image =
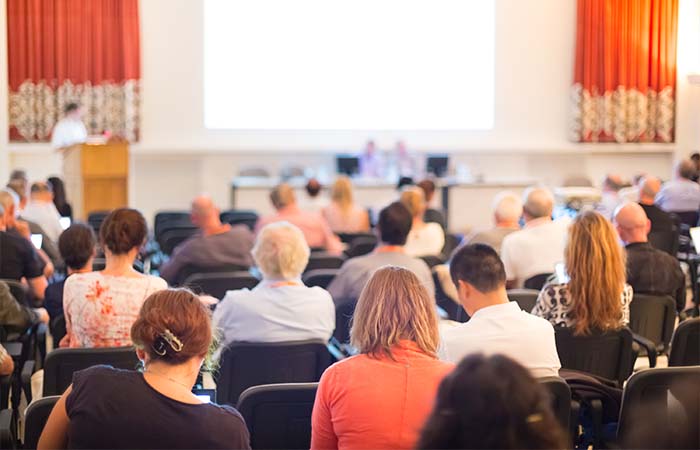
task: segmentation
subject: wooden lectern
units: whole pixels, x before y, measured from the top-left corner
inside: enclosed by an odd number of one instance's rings
[[[112,142],[104,144],[80,144],[64,149],[64,179],[68,201],[72,203],[74,218],[80,220],[86,220],[89,213],[97,211],[105,211],[127,206],[128,202],[128,177],[129,165],[128,142]]]

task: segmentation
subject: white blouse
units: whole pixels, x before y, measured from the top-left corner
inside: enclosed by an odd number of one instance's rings
[[[409,255],[418,257],[425,256],[439,255],[441,253],[445,243],[445,236],[442,227],[436,223],[427,223],[419,228],[413,227],[410,232],[404,249],[405,253]]]

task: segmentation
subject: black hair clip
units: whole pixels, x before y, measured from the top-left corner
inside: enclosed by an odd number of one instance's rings
[[[161,356],[165,356],[167,352],[168,345],[174,352],[178,353],[182,350],[183,346],[182,342],[168,329],[165,329],[163,333],[160,334],[154,342],[152,346],[155,353]]]

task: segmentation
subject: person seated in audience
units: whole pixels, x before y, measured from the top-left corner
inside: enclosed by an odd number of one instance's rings
[[[490,246],[499,254],[503,239],[508,235],[520,229],[519,220],[523,212],[523,207],[521,199],[512,192],[501,192],[495,198],[492,205],[493,211],[494,227],[488,230],[477,231],[473,233],[465,238],[464,244],[485,244]]]
[[[670,231],[674,228],[675,224],[674,218],[655,204],[655,199],[661,188],[661,182],[658,178],[651,176],[647,176],[640,180],[639,198],[638,200],[651,224],[651,232],[659,232]]]
[[[391,265],[403,267],[415,273],[424,285],[430,297],[434,298],[435,288],[430,269],[424,261],[406,254],[404,247],[412,225],[412,218],[405,205],[395,202],[380,211],[377,227],[377,232],[380,243],[377,248],[370,254],[350,259],[344,262],[337,275],[329,285],[328,289],[336,305],[357,299],[367,281],[377,269],[387,265]]]
[[[521,288],[526,280],[536,275],[554,272],[556,264],[563,260],[567,229],[571,220],[564,218],[552,221],[552,213],[554,205],[554,197],[548,189],[537,187],[527,188],[524,194],[523,217],[525,224],[523,229],[509,234],[503,238],[500,254],[504,264],[509,288]]]
[[[38,444],[38,449],[81,448],[250,449],[249,434],[242,416],[232,406],[209,403],[199,398],[191,392],[212,345],[213,338],[209,311],[190,291],[169,289],[156,292],[147,298],[130,328],[131,340],[135,343],[137,356],[143,363],[144,371],[121,370],[106,366],[95,366],[75,373],[71,385],[57,402],[49,417]]]
[[[485,356],[481,354],[472,354],[461,361],[454,370],[440,384],[435,405],[422,430],[416,449],[563,449],[568,447],[566,434],[553,414],[549,392],[521,365],[504,355]]]
[[[48,183],[44,182],[36,182],[31,185],[30,192],[30,199],[27,205],[22,212],[23,217],[38,224],[45,232],[48,237],[52,242],[57,243],[59,237],[63,231],[60,221],[60,215],[53,202],[53,194]]]
[[[176,247],[169,261],[162,265],[160,269],[160,276],[171,284],[182,283],[181,270],[187,266],[210,267],[236,266],[243,270],[247,270],[252,264],[250,253],[253,245],[254,237],[251,231],[244,225],[232,226],[228,224],[222,224],[220,217],[220,211],[209,196],[199,196],[193,200],[191,207],[191,222],[199,228],[199,232],[195,235]]]
[[[303,209],[306,211],[320,213],[328,204],[327,199],[321,194],[322,190],[322,185],[316,178],[310,178],[305,185],[305,190],[307,195],[303,203]]]
[[[619,207],[616,211],[614,220],[616,228],[620,238],[626,245],[627,282],[636,293],[644,293],[671,296],[676,302],[676,308],[679,313],[685,309],[686,300],[685,277],[677,259],[669,254],[653,247],[648,241],[647,236],[651,227],[650,222],[641,206],[636,203],[627,203]]]
[[[438,322],[434,303],[421,281],[409,270],[393,266],[378,269],[368,281],[356,306],[351,333],[351,344],[360,351],[358,355],[345,359],[329,367],[321,378],[313,409],[311,449],[327,449],[414,448],[420,430],[433,405],[438,385],[445,375],[453,369],[453,364],[437,360],[438,334]]]
[[[0,326],[8,333],[15,333],[20,336],[25,333],[34,326],[40,323],[49,323],[49,316],[45,308],[33,308],[28,306],[14,297],[8,284],[4,281],[0,281]]]
[[[67,277],[60,281],[53,282],[47,287],[45,297],[45,306],[51,319],[52,320],[63,315],[63,298],[65,282],[67,278],[74,274],[91,272],[95,251],[96,241],[93,229],[88,225],[81,223],[74,223],[61,234],[58,243],[61,255],[66,265],[67,273]]]
[[[439,255],[444,247],[445,241],[445,235],[444,231],[440,225],[436,223],[426,223],[423,219],[426,209],[426,204],[423,192],[420,188],[414,187],[403,189],[400,199],[401,203],[406,207],[411,214],[413,218],[411,229],[405,245],[405,252],[410,255],[415,256],[428,256]]]
[[[218,304],[214,314],[214,324],[221,332],[225,345],[234,342],[284,342],[317,339],[327,342],[335,329],[335,308],[330,293],[319,287],[306,287],[301,280],[301,276],[309,260],[310,250],[300,230],[289,222],[277,222],[266,226],[259,231],[253,251],[255,262],[263,275],[263,280],[252,290],[244,289],[236,291],[228,291],[223,300]]]
[[[6,349],[0,344],[0,376],[6,376],[12,374],[14,371],[14,363],[12,357],[8,353]]]
[[[535,377],[557,376],[561,366],[557,352],[552,324],[543,319],[532,315],[522,310],[516,302],[509,301],[505,285],[506,279],[503,264],[494,249],[485,244],[474,244],[463,247],[454,254],[450,267],[450,274],[457,289],[459,301],[471,319],[467,322],[444,330],[442,338],[444,358],[455,363],[471,353],[504,354],[528,368]]]
[[[655,204],[663,210],[667,212],[684,212],[697,211],[700,207],[700,184],[691,180],[696,174],[695,164],[689,160],[682,160],[677,163],[673,181],[665,182],[655,199]]]
[[[618,198],[621,203],[628,202],[634,202],[638,201],[640,194],[641,181],[649,175],[645,173],[639,173],[633,176],[631,185],[629,185],[621,189],[618,193]]]
[[[285,221],[292,223],[300,229],[304,235],[308,245],[313,249],[323,249],[331,253],[340,254],[343,249],[342,244],[338,237],[334,235],[325,219],[318,213],[302,211],[297,204],[296,197],[292,187],[285,183],[275,187],[270,194],[270,199],[277,212],[270,216],[260,218],[257,223],[255,230],[256,234],[266,225],[274,222]]]
[[[616,207],[623,201],[620,199],[619,192],[625,187],[625,183],[621,175],[617,174],[608,174],[603,181],[601,193],[601,198],[595,208],[599,212],[605,217],[609,219],[612,217]]]
[[[424,216],[424,221],[427,223],[438,223],[446,231],[446,219],[444,214],[441,210],[431,207],[435,195],[436,187],[435,182],[429,179],[425,179],[417,183],[417,187],[423,190],[427,207]]]
[[[53,194],[53,202],[61,217],[67,217],[73,219],[72,205],[68,202],[64,183],[62,179],[58,177],[51,177],[47,179],[51,186]]]
[[[100,244],[105,253],[106,264],[104,270],[95,272],[75,274],[66,279],[64,290],[64,312],[67,334],[60,343],[60,347],[118,347],[132,345],[128,330],[136,318],[145,299],[154,292],[167,288],[167,283],[159,277],[141,274],[133,268],[133,264],[147,236],[147,227],[145,219],[139,211],[133,209],[121,208],[113,211],[105,218],[100,229]]]
[[[322,212],[332,231],[336,233],[366,233],[370,231],[370,224],[369,213],[367,209],[362,208],[354,203],[352,182],[348,176],[339,176],[335,181],[331,189],[331,201],[329,205],[323,208]]]
[[[569,282],[550,283],[544,286],[532,311],[534,315],[545,318],[556,327],[572,327],[576,335],[584,335],[594,330],[603,331],[616,330],[627,325],[629,321],[629,306],[633,296],[633,290],[626,282],[625,254],[618,244],[617,235],[611,223],[600,214],[594,211],[587,211],[579,214],[571,225],[565,251],[565,267]]]

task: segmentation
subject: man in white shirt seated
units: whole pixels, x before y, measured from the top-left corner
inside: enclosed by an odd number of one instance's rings
[[[666,212],[684,212],[697,211],[700,207],[700,185],[696,182],[691,180],[696,176],[696,171],[694,163],[690,160],[682,160],[677,163],[674,178],[673,180],[665,183],[655,198],[656,205]]]
[[[516,302],[510,302],[506,293],[504,267],[496,252],[489,246],[481,244],[464,246],[454,256],[450,267],[452,279],[457,287],[459,300],[471,318],[468,322],[444,330],[442,334],[441,358],[455,363],[471,353],[500,354],[508,356],[529,369],[535,377],[557,376],[561,366],[556,347],[553,327],[548,321],[521,310]]]
[[[526,280],[536,275],[554,273],[556,264],[563,261],[565,244],[570,219],[564,217],[553,222],[552,215],[554,203],[554,198],[551,192],[545,188],[533,187],[526,190],[524,194],[523,216],[525,223],[525,227],[504,237],[501,247],[501,256],[504,265],[509,288],[521,288]]]
[[[36,182],[31,185],[29,201],[22,212],[22,217],[37,224],[43,229],[47,236],[53,243],[57,243],[63,229],[60,222],[61,217],[53,202],[53,193],[48,183],[44,182]]]
[[[64,110],[64,117],[58,121],[53,130],[51,144],[54,149],[59,149],[86,142],[87,138],[87,131],[82,119],[82,111],[80,106],[76,103],[68,103]]]
[[[217,307],[213,316],[214,325],[222,332],[224,345],[234,342],[285,342],[318,339],[328,341],[335,328],[335,308],[329,293],[320,287],[306,287],[301,280],[301,275],[308,262],[310,250],[301,231],[295,226],[287,222],[278,222],[264,226],[258,234],[252,255],[263,276],[263,280],[252,290],[244,289],[236,291],[229,291]]]

